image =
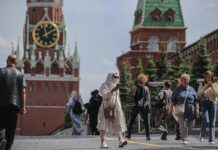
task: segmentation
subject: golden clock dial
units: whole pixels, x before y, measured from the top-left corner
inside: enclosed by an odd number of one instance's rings
[[[39,46],[45,48],[49,48],[55,46],[55,45],[58,41],[60,36],[60,33],[58,28],[56,24],[52,22],[48,21],[42,21],[38,23],[37,23],[33,30],[32,34],[34,42]]]

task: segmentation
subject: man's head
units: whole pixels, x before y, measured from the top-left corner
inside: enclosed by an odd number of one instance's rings
[[[17,64],[17,59],[16,55],[12,54],[8,56],[7,61],[7,66],[16,66]]]

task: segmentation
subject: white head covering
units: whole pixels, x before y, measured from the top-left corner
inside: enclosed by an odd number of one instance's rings
[[[108,73],[105,83],[108,83],[106,84],[111,85],[112,83],[113,87],[119,82],[119,76],[117,72],[111,71],[113,72]],[[116,79],[116,77],[117,77],[117,78]]]
[[[78,95],[76,91],[74,89],[71,94],[71,96],[68,101],[67,106],[71,106],[73,103],[73,99],[77,100],[78,99]]]
[[[71,94],[71,98],[74,99],[78,99],[78,96],[76,91],[74,89]]]
[[[119,77],[118,73],[113,71],[109,73],[108,74],[106,80],[101,86],[100,89],[100,91],[99,91],[101,95],[103,95],[105,90],[107,89],[108,90],[112,90],[116,85],[119,81],[119,79],[117,78],[113,78],[116,77],[114,76]]]

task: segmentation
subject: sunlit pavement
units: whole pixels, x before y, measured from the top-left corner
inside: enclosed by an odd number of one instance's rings
[[[57,136],[35,136],[33,137],[29,136],[23,137],[25,136],[16,136],[12,150],[91,150],[100,149],[100,141],[98,136],[83,136],[85,135],[79,136],[59,135]],[[111,136],[107,137],[107,143],[109,147],[109,150],[121,149],[134,150],[214,150],[218,150],[218,140],[216,140],[216,144],[215,145],[211,145],[208,141],[208,139],[205,139],[203,143],[199,141],[199,136],[190,136],[189,139],[189,143],[186,145],[183,144],[182,141],[176,141],[175,139],[175,135],[172,134],[168,136],[168,140],[164,141],[160,140],[160,134],[151,134],[151,141],[147,141],[145,140],[145,136],[141,135],[133,135],[131,140],[128,140],[128,145],[123,148],[118,148],[118,141],[116,137],[115,136]]]

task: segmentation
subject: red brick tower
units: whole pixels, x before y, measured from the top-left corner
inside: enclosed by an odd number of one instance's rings
[[[23,34],[24,44],[24,57],[19,65],[24,68],[25,77],[27,84],[27,114],[21,117],[18,122],[17,133],[23,135],[44,135],[49,134],[63,124],[64,118],[64,114],[66,102],[68,99],[72,90],[79,91],[80,61],[79,55],[76,47],[73,56],[65,56],[66,34],[66,26],[64,21],[64,17],[62,9],[63,5],[63,0],[27,0],[26,23],[25,21]]]
[[[151,55],[155,61],[159,59],[159,55],[160,51],[166,50],[169,56],[174,55],[178,46],[183,49],[186,43],[185,36],[185,31],[186,29],[184,25],[183,17],[181,8],[180,4],[180,0],[138,0],[137,8],[136,8],[134,21],[132,30],[130,31],[131,39],[130,46],[131,50],[117,57],[117,65],[120,72],[123,66],[122,67],[123,62],[128,60],[130,64],[132,75],[133,80],[136,78],[134,72],[136,72],[135,68],[138,62],[137,60],[141,58],[144,69],[147,62],[146,57],[147,55]]]

